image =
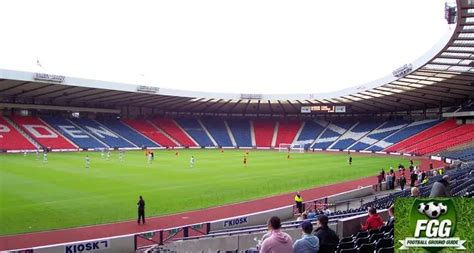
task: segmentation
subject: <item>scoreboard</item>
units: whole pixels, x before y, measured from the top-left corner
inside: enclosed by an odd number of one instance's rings
[[[315,106],[302,106],[301,109],[301,113],[345,113],[346,111],[346,106],[342,106],[324,105],[317,105]]]

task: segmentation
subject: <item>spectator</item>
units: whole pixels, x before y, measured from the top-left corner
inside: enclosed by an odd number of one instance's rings
[[[384,179],[383,180],[383,176],[381,172],[377,177],[378,178],[378,182],[379,190],[382,191],[382,183]]]
[[[318,237],[319,241],[319,253],[334,253],[339,242],[339,238],[335,232],[331,229],[328,226],[328,217],[325,215],[319,215],[317,223],[317,227],[314,233],[314,235]]]
[[[391,188],[392,190],[395,189],[396,175],[394,171],[392,169],[391,175],[392,173],[392,187]]]
[[[394,185],[393,179],[394,181],[393,173],[391,172],[390,171],[387,175],[387,189],[393,189],[392,186],[393,185]]]
[[[314,209],[311,209],[308,213],[307,217],[308,219],[312,219],[316,218],[316,213]]]
[[[427,176],[426,175],[421,183],[421,185],[427,185],[429,181],[429,177]]]
[[[384,222],[382,218],[378,215],[375,208],[374,207],[370,207],[368,210],[369,217],[368,218],[365,225],[362,225],[361,223],[362,230],[367,231],[373,229],[377,229],[383,226]]]
[[[383,181],[387,180],[385,178],[386,175],[384,174],[386,174],[383,168],[381,171]]]
[[[414,187],[417,179],[417,175],[416,175],[415,171],[412,171],[411,175],[410,173],[410,187]]]
[[[296,207],[301,215],[302,212],[303,214],[303,198],[301,197],[300,192],[297,192],[294,198],[295,200]]]
[[[305,221],[301,224],[302,232],[302,238],[295,241],[294,246],[293,244],[294,252],[297,253],[317,253],[319,250],[319,240],[316,236],[312,235],[313,230],[313,226],[310,221]]]
[[[263,242],[269,237],[270,237],[271,233],[271,229],[269,229],[269,231],[263,235],[261,239],[259,240],[258,241],[256,247],[257,252],[261,247]]]
[[[141,195],[140,197],[139,195],[139,200],[137,204],[138,206],[138,220],[137,222],[139,225],[141,220],[144,225],[145,223],[145,202]]]
[[[386,225],[392,227],[394,226],[395,219],[394,214],[394,206],[393,204],[388,208],[389,220],[388,218],[387,223]]]
[[[429,196],[430,198],[435,197],[449,197],[451,196],[449,184],[450,179],[448,175],[444,175],[442,179],[434,183],[432,187],[431,192]]]
[[[401,190],[403,191],[406,184],[406,179],[404,175],[405,174],[401,174],[400,179],[399,181]]]
[[[285,253],[293,251],[293,242],[291,238],[287,233],[280,231],[281,225],[280,217],[274,216],[268,220],[268,227],[271,231],[271,235],[263,241],[262,246],[260,250],[261,253]]]
[[[411,197],[420,197],[420,193],[418,188],[416,187],[411,187]]]

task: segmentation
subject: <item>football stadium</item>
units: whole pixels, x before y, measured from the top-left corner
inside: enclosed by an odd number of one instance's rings
[[[457,197],[472,201],[474,188],[474,0],[447,1],[444,20],[449,31],[427,53],[420,52],[414,60],[371,82],[330,92],[290,94],[252,93],[227,93],[177,89],[139,82],[118,82],[76,77],[48,71],[38,59],[38,72],[0,68],[0,251],[13,252],[288,252],[339,252],[343,253],[394,252],[402,245],[395,239],[398,215],[393,215],[396,199],[415,197]],[[317,239],[314,251],[298,251],[296,241],[301,238],[302,230]],[[422,204],[419,211],[434,219],[447,210],[445,205]],[[474,249],[473,235],[469,235],[464,247]],[[277,246],[276,231],[288,241]],[[375,216],[384,222],[375,225]]]

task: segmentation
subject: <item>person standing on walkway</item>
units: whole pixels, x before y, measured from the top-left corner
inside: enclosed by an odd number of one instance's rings
[[[300,192],[297,192],[294,198],[295,200],[296,207],[301,215],[303,212],[303,199],[300,194]]]
[[[143,196],[139,196],[139,200],[137,204],[138,206],[138,219],[137,223],[140,224],[140,220],[142,220],[142,223],[145,224],[145,202],[142,197]]]

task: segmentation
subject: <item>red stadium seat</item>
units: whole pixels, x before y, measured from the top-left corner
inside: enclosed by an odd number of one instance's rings
[[[279,122],[278,130],[276,140],[275,146],[278,147],[281,143],[285,143],[290,144],[292,143],[301,126],[301,122],[295,121],[289,121],[287,122]]]
[[[13,127],[7,120],[0,116],[0,149],[5,150],[32,150],[37,148],[29,140]]]
[[[162,146],[167,147],[174,147],[178,146],[177,144],[170,139],[159,129],[154,126],[149,122],[145,120],[141,120],[125,119],[123,122],[141,133]]]
[[[27,133],[27,134],[44,147],[48,148],[57,149],[75,149],[78,147],[70,141],[64,137],[53,128],[40,119],[36,117],[26,117],[14,116],[10,118]]]
[[[273,137],[274,133],[275,121],[270,121],[258,120],[253,122],[255,137],[256,146],[259,147],[271,147]]]
[[[176,123],[175,121],[171,119],[162,118],[159,118],[152,120],[152,122],[181,144],[181,145],[186,146],[193,147],[198,146],[196,142],[189,137]]]

